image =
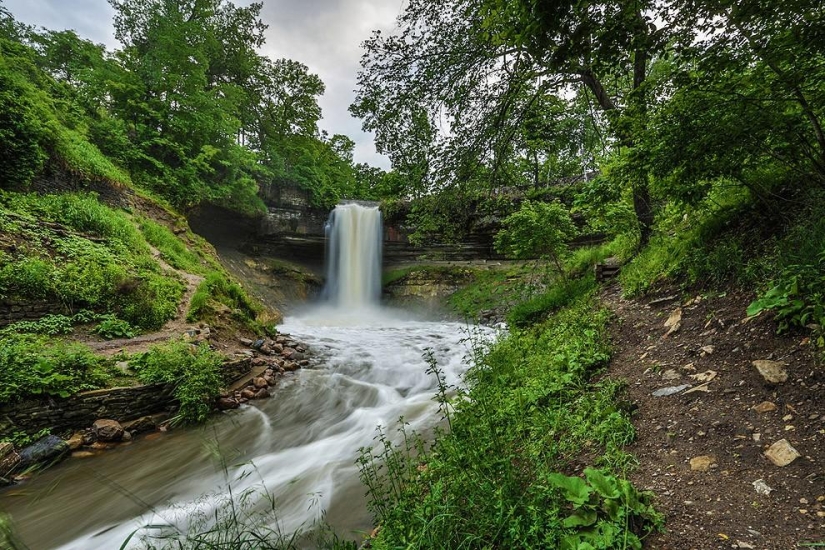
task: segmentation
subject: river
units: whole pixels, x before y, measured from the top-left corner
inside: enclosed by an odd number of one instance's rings
[[[201,428],[176,429],[138,439],[92,458],[68,460],[1,494],[0,507],[11,514],[25,543],[35,550],[67,550],[116,549],[141,525],[169,523],[184,532],[194,511],[209,513],[232,492],[236,497],[248,490],[253,499],[265,504],[270,494],[278,512],[278,527],[284,532],[310,528],[323,514],[338,534],[367,530],[372,526],[355,462],[359,448],[373,444],[377,426],[394,426],[401,416],[416,430],[425,430],[438,421],[437,405],[433,400],[436,384],[422,355],[431,348],[448,384],[458,384],[468,364],[468,327],[454,322],[415,320],[401,312],[369,307],[358,310],[316,309],[287,319],[279,329],[310,345],[312,365],[283,379],[272,397],[220,415]],[[475,338],[490,338],[489,330],[475,333]]]

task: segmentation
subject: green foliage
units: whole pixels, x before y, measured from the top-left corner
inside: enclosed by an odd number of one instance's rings
[[[145,239],[125,213],[105,206],[90,194],[71,194],[51,195],[12,193],[1,193],[0,198],[0,230],[15,236],[19,244],[0,268],[0,296],[57,302],[66,310],[86,309],[111,311],[133,326],[145,329],[155,329],[174,316],[183,290],[182,284],[162,271],[151,255]]]
[[[565,207],[558,203],[541,203],[527,200],[523,202],[519,210],[506,218],[502,223],[503,227],[495,236],[495,246],[497,251],[517,259],[541,258],[550,260],[556,265],[558,270],[562,272],[561,259],[567,248],[567,242],[576,234],[576,229]]]
[[[53,336],[68,334],[73,331],[74,318],[59,314],[48,314],[35,321],[21,321],[10,324],[0,330],[0,336],[19,333],[43,334]]]
[[[43,395],[66,397],[80,391],[103,387],[110,378],[103,360],[95,356],[86,346],[29,334],[10,334],[4,336],[0,342],[0,403],[12,402],[29,397]]]
[[[450,432],[438,432],[432,446],[402,426],[397,439],[383,430],[379,431],[376,448],[363,449],[359,462],[362,480],[369,490],[369,507],[382,529],[372,544],[373,548],[586,548],[568,544],[598,538],[597,548],[638,548],[643,535],[661,526],[661,517],[649,507],[649,495],[637,493],[628,482],[616,476],[631,464],[622,447],[634,438],[628,414],[617,405],[621,385],[606,381],[592,383],[592,378],[609,358],[604,335],[607,313],[596,308],[593,299],[585,293],[547,320],[522,331],[516,330],[488,350],[476,348],[475,363],[466,377],[470,388],[451,401],[447,396],[451,391],[440,377],[438,399]],[[584,452],[594,458],[594,468],[587,469],[587,481],[560,475],[575,465]],[[430,355],[430,372],[438,376],[438,368]]]
[[[155,247],[161,252],[163,259],[173,267],[194,274],[206,274],[206,269],[198,255],[185,244],[166,226],[147,218],[140,218],[139,226],[148,243]]]
[[[203,344],[195,345],[179,340],[152,347],[149,351],[131,360],[130,365],[143,383],[160,383],[173,384],[175,388],[175,396],[181,405],[177,415],[181,421],[187,423],[196,423],[204,421],[212,409],[212,402],[219,395],[222,382],[219,369],[224,360],[224,356],[210,350],[208,346]]]
[[[261,306],[250,298],[243,288],[236,283],[232,282],[222,272],[214,271],[208,274],[205,279],[198,287],[192,298],[187,318],[190,323],[210,319],[216,311],[216,304],[220,304],[230,309],[241,321],[253,321],[261,310]]]
[[[127,322],[118,318],[113,315],[105,315],[100,317],[100,321],[94,329],[94,332],[106,339],[127,338],[134,338],[136,334],[134,328]]]
[[[528,298],[544,287],[544,276],[531,266],[515,264],[511,266],[485,270],[474,270],[471,280],[448,297],[448,306],[466,319],[477,319],[480,312],[500,308],[507,308]]]
[[[29,183],[33,176],[40,171],[47,156],[40,144],[46,140],[48,132],[43,125],[37,98],[32,95],[26,82],[10,71],[3,57],[12,44],[0,38],[0,144],[0,181],[3,187],[22,187]]]
[[[634,523],[658,525],[663,524],[663,518],[650,504],[652,493],[637,491],[628,480],[614,478],[597,469],[585,468],[585,481],[578,477],[569,477],[562,474],[549,474],[548,480],[552,486],[560,490],[564,498],[568,502],[572,513],[561,522],[565,532],[559,547],[562,550],[579,550],[583,548],[617,548],[642,550],[642,543],[639,537],[626,527]]]
[[[590,292],[595,288],[595,280],[591,274],[582,278],[566,280],[560,282],[552,286],[545,292],[532,297],[514,306],[507,315],[508,324],[520,328],[528,327],[539,322],[553,312],[564,307]]]
[[[71,173],[87,181],[97,181],[101,180],[123,185],[131,185],[131,178],[124,170],[117,166],[83,135],[75,130],[60,127],[57,132],[54,147],[54,153]]]
[[[635,295],[647,291],[667,280],[676,280],[688,285],[706,285],[721,287],[733,284],[745,284],[757,282],[764,276],[766,269],[759,258],[766,254],[771,254],[771,242],[759,235],[768,230],[763,212],[755,207],[747,193],[733,186],[726,180],[717,180],[704,201],[697,206],[686,211],[672,204],[659,221],[659,233],[652,238],[649,246],[622,268],[620,279],[625,295]]]
[[[14,525],[10,516],[4,513],[0,515],[0,547],[7,548],[10,550],[27,550],[28,548],[17,536],[15,532]],[[0,6],[0,10],[5,9]]]

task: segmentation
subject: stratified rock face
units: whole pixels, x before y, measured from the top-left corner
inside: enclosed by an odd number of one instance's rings
[[[18,466],[25,468],[33,465],[56,461],[64,457],[70,450],[69,445],[59,437],[52,435],[48,435],[29,446],[22,449],[19,453],[20,460]]]
[[[114,442],[122,440],[124,433],[124,429],[120,423],[114,420],[108,419],[99,419],[94,422],[93,429],[99,441],[108,442]]]

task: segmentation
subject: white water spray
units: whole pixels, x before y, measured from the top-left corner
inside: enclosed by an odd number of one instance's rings
[[[378,303],[381,289],[381,262],[382,228],[381,213],[377,206],[370,207],[355,203],[337,205],[331,214],[327,230],[328,240],[327,281],[324,293],[328,300],[338,308],[351,309],[368,307]]]

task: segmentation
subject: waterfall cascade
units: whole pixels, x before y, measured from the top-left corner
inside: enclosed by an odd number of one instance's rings
[[[327,228],[328,245],[327,252],[327,279],[324,295],[331,303],[340,308],[351,309],[366,307],[377,304],[380,298],[381,284],[382,228],[381,212],[377,206],[366,206],[356,203],[339,204],[331,213]]]

